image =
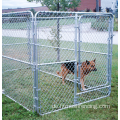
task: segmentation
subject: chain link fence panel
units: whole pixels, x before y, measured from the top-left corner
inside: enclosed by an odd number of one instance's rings
[[[33,18],[31,17],[33,17],[31,12],[20,12],[16,13],[8,13],[2,14],[2,85],[3,93],[8,97],[12,99],[20,104],[29,110],[33,110],[33,75],[31,63],[32,57],[32,45],[31,47],[32,39],[32,29],[31,22]]]

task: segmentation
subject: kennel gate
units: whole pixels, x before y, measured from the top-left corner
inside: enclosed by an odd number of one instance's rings
[[[31,12],[18,13],[18,16],[9,16],[10,14],[4,14],[8,16],[3,17],[3,20],[8,23],[7,29],[11,29],[10,35],[3,35],[3,71],[5,67],[5,71],[3,73],[3,85],[4,93],[9,97],[16,101],[27,109],[35,111],[41,115],[46,114],[85,103],[106,97],[110,95],[111,89],[111,74],[112,52],[113,24],[113,18],[112,14],[94,13],[68,12],[37,12],[34,18]],[[83,91],[80,86],[81,86],[79,81],[80,77],[80,73],[77,79],[77,62],[80,69],[81,63],[87,60],[91,60],[96,59],[96,64],[97,72],[91,72],[85,79],[85,83],[86,91]],[[75,75],[68,74],[65,80],[65,85],[62,86],[61,77],[56,74],[56,71],[60,71],[61,64],[66,62],[75,62]],[[22,29],[27,33],[27,37],[16,36],[12,36],[13,29],[9,25],[17,24],[26,25],[26,27]],[[14,39],[20,43],[4,44],[9,37],[10,40]],[[14,66],[9,70],[5,65],[7,61]],[[23,54],[23,57],[10,54],[16,49],[16,54]],[[26,45],[24,50],[20,52],[21,47],[17,47],[19,45],[23,47],[24,44]],[[6,46],[15,46],[18,48],[6,49]],[[6,24],[3,25],[3,30],[6,30]],[[20,29],[22,31],[19,25],[17,29],[14,28],[16,31]],[[25,16],[26,21],[20,21],[21,18],[22,20]],[[12,23],[9,21],[7,21],[11,19],[13,21]],[[22,81],[20,76],[24,76]],[[11,51],[8,55],[7,52],[10,50]],[[12,86],[14,81],[16,85]],[[28,91],[25,86],[29,87]],[[16,68],[17,65],[20,68]],[[23,41],[27,41],[26,43]],[[13,81],[9,81],[13,79]],[[15,14],[17,13],[10,13]],[[6,77],[9,76],[9,78]]]

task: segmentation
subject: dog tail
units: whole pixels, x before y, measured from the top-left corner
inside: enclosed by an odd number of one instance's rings
[[[61,72],[57,71],[56,70],[57,75],[61,76]]]

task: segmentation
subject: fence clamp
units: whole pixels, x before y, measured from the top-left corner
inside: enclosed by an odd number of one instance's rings
[[[78,96],[77,96],[75,97],[74,98],[74,104],[78,104],[80,102],[77,102]]]
[[[114,35],[111,35],[111,37],[112,39]]]
[[[33,64],[32,70],[34,73],[35,69],[35,65]]]
[[[38,101],[38,97],[34,97],[34,99]]]
[[[76,28],[80,28],[77,26],[73,27]]]
[[[37,92],[41,90],[40,88],[35,90],[37,91]]]
[[[35,36],[35,33],[33,33],[33,36]]]

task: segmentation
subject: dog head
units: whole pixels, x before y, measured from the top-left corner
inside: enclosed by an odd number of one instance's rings
[[[93,71],[97,71],[96,66],[95,68],[95,63],[96,59],[95,59],[91,61],[86,60],[86,65],[87,69],[89,72]]]

